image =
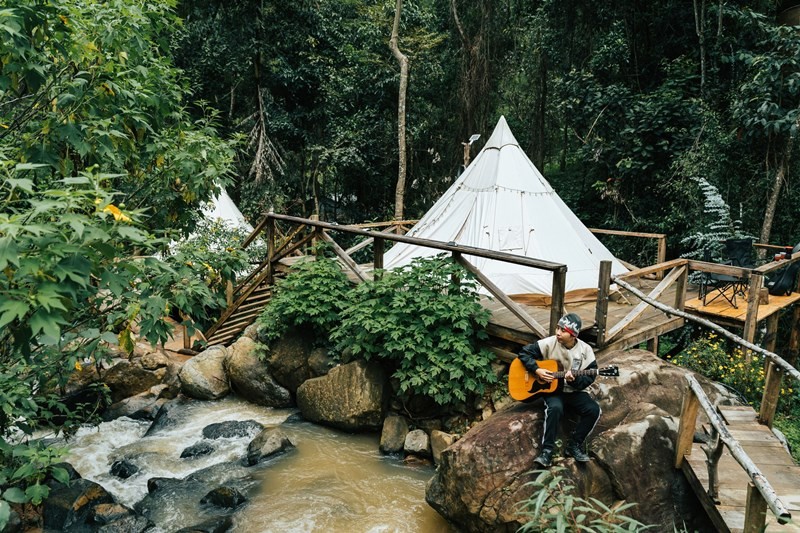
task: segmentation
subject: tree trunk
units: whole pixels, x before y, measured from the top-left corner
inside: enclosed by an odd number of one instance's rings
[[[389,46],[400,66],[400,80],[398,100],[398,176],[395,194],[395,211],[394,216],[396,220],[402,220],[404,215],[404,197],[407,166],[406,151],[406,95],[407,91],[409,62],[407,56],[400,51],[398,44],[399,29],[403,0],[397,0],[394,21]]]
[[[701,72],[700,89],[701,97],[705,95],[706,75],[706,41],[705,37],[706,23],[706,1],[703,0],[698,10],[698,0],[693,0],[695,24],[695,28],[699,43],[700,66]]]
[[[788,173],[794,140],[794,136],[790,136],[787,141],[786,146],[775,173],[775,177],[765,210],[763,223],[759,238],[761,243],[769,243],[772,225],[776,211],[782,185],[785,180]],[[759,249],[759,256],[764,257],[763,249]],[[800,125],[800,118],[796,124]]]
[[[534,137],[537,141],[533,151],[535,165],[540,169],[544,169],[544,164],[547,134],[546,130],[547,92],[547,83],[548,71],[547,58],[542,45],[539,60],[539,98],[535,120],[535,130]]]

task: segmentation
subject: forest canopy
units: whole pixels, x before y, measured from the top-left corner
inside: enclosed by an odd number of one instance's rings
[[[410,60],[406,115],[408,174],[406,219],[420,216],[457,177],[463,161],[463,142],[476,133],[483,136],[472,148],[474,157],[502,113],[527,154],[588,226],[667,233],[671,257],[683,252],[680,242],[688,234],[708,225],[699,178],[712,184],[742,223],[742,231],[764,242],[793,245],[799,230],[792,206],[798,196],[791,180],[797,165],[792,153],[798,118],[798,32],[786,14],[793,3],[694,0],[685,2],[451,0],[445,3],[422,0],[402,3],[398,46]],[[291,3],[205,0],[177,5],[184,22],[174,41],[175,60],[191,80],[195,93],[218,109],[225,131],[251,137],[238,158],[236,199],[251,217],[268,208],[307,216],[318,210],[323,219],[349,222],[391,218],[398,170],[397,127],[399,68],[388,45],[396,1],[303,1]]]

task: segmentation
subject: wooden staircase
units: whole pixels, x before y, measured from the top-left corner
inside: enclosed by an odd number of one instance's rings
[[[265,283],[261,283],[245,298],[240,302],[234,302],[225,312],[220,319],[206,334],[208,346],[217,345],[229,346],[248,326],[252,324],[272,297],[273,287]]]

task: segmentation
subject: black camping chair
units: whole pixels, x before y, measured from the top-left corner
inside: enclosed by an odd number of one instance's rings
[[[787,296],[793,292],[796,286],[796,277],[799,270],[800,272],[800,260],[776,272],[772,279],[767,284],[768,291],[770,295],[781,296]],[[797,253],[800,249],[800,242],[792,250],[792,254]]]
[[[702,272],[700,288],[700,298],[705,306],[711,303],[720,297],[724,298],[732,307],[739,309],[736,300],[738,293],[743,295],[748,283],[747,278],[708,272]],[[724,264],[749,268],[753,266],[752,257],[752,239],[729,239],[724,242],[729,259]],[[707,248],[704,252],[704,261],[711,262],[710,252]]]
[[[724,244],[727,255],[729,259],[727,264],[747,268],[751,268],[755,267],[755,263],[753,253],[753,238],[732,238],[726,240]]]

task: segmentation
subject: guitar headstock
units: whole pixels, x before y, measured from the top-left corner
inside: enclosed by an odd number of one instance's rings
[[[617,366],[607,366],[609,367],[604,367],[598,370],[598,375],[608,377],[619,377],[619,370]]]

